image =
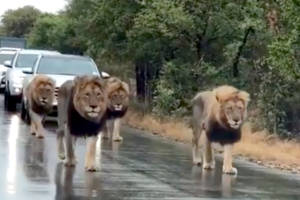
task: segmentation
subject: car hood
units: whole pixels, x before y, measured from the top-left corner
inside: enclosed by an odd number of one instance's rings
[[[66,75],[50,74],[45,74],[55,80],[56,84],[56,87],[60,87],[63,83],[69,80],[73,80],[76,76],[72,75]],[[104,77],[110,76],[107,73],[103,72],[102,71],[102,75],[106,76]]]
[[[56,84],[56,87],[60,87],[63,83],[69,80],[72,80],[76,77],[75,76],[69,75],[60,75],[54,74],[56,75],[52,74],[46,74],[46,75],[55,80]]]

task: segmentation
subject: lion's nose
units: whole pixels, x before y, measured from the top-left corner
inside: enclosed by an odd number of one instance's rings
[[[96,105],[90,105],[91,108],[94,109],[98,106]]]
[[[237,123],[239,120],[240,119],[233,119],[233,121]]]
[[[42,97],[42,100],[45,101],[47,99],[44,97]]]

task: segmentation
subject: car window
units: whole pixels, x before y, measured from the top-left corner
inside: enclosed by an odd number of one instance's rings
[[[16,61],[15,67],[18,68],[32,68],[34,63],[38,57],[38,54],[19,54],[19,55]]]
[[[97,73],[96,68],[92,61],[87,59],[70,58],[56,57],[42,57],[40,61],[37,69],[37,73],[40,74],[54,74],[71,75],[75,75],[73,76],[80,75],[91,75],[95,73]]]
[[[14,55],[15,54],[7,54],[1,53],[0,56],[0,64],[4,64],[4,62],[8,60],[11,61]]]

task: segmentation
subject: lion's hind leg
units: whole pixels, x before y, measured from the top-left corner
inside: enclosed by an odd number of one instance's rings
[[[113,129],[113,140],[119,142],[123,140],[123,139],[120,135],[121,122],[121,118],[115,118],[113,124],[114,124]]]
[[[57,147],[58,157],[62,160],[66,159],[65,158],[65,149],[63,141],[64,135],[64,126],[60,126],[57,131]]]
[[[203,160],[203,169],[210,170],[215,168],[215,162],[213,152],[212,146],[210,141],[208,140],[206,131],[203,131],[203,141],[204,145],[203,158],[204,162]]]
[[[102,133],[102,138],[105,139],[109,139],[110,137],[110,132],[108,124],[108,121],[106,121],[103,126]]]
[[[232,166],[232,153],[233,145],[229,144],[224,146],[224,150],[223,167],[223,173],[235,175],[238,172],[237,169]]]
[[[95,172],[100,170],[100,168],[96,163],[96,145],[98,140],[98,136],[87,137],[87,148],[85,164],[85,168],[86,170],[91,172]]]

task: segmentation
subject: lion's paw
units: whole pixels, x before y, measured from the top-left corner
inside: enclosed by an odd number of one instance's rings
[[[204,163],[203,165],[203,169],[207,170],[211,170],[215,168],[215,164],[213,163]]]
[[[100,171],[100,167],[96,165],[89,165],[85,166],[85,169],[89,172],[95,172]]]
[[[229,168],[227,168],[223,166],[223,173],[232,175],[236,175],[238,172],[238,170],[237,169],[233,167]]]
[[[72,167],[76,166],[77,162],[76,159],[73,159],[69,160],[71,159],[67,159],[64,161],[64,165],[68,167]]]
[[[119,142],[123,141],[123,138],[120,136],[116,137],[114,137],[113,140],[117,142]]]
[[[102,138],[105,139],[109,139],[109,136],[107,135],[103,135]]]
[[[66,159],[65,158],[65,153],[58,153],[58,157],[62,160]]]
[[[35,136],[40,139],[43,139],[44,137],[44,135],[38,134]]]
[[[202,161],[202,159],[200,158],[195,158],[193,161],[194,165],[201,165]]]

